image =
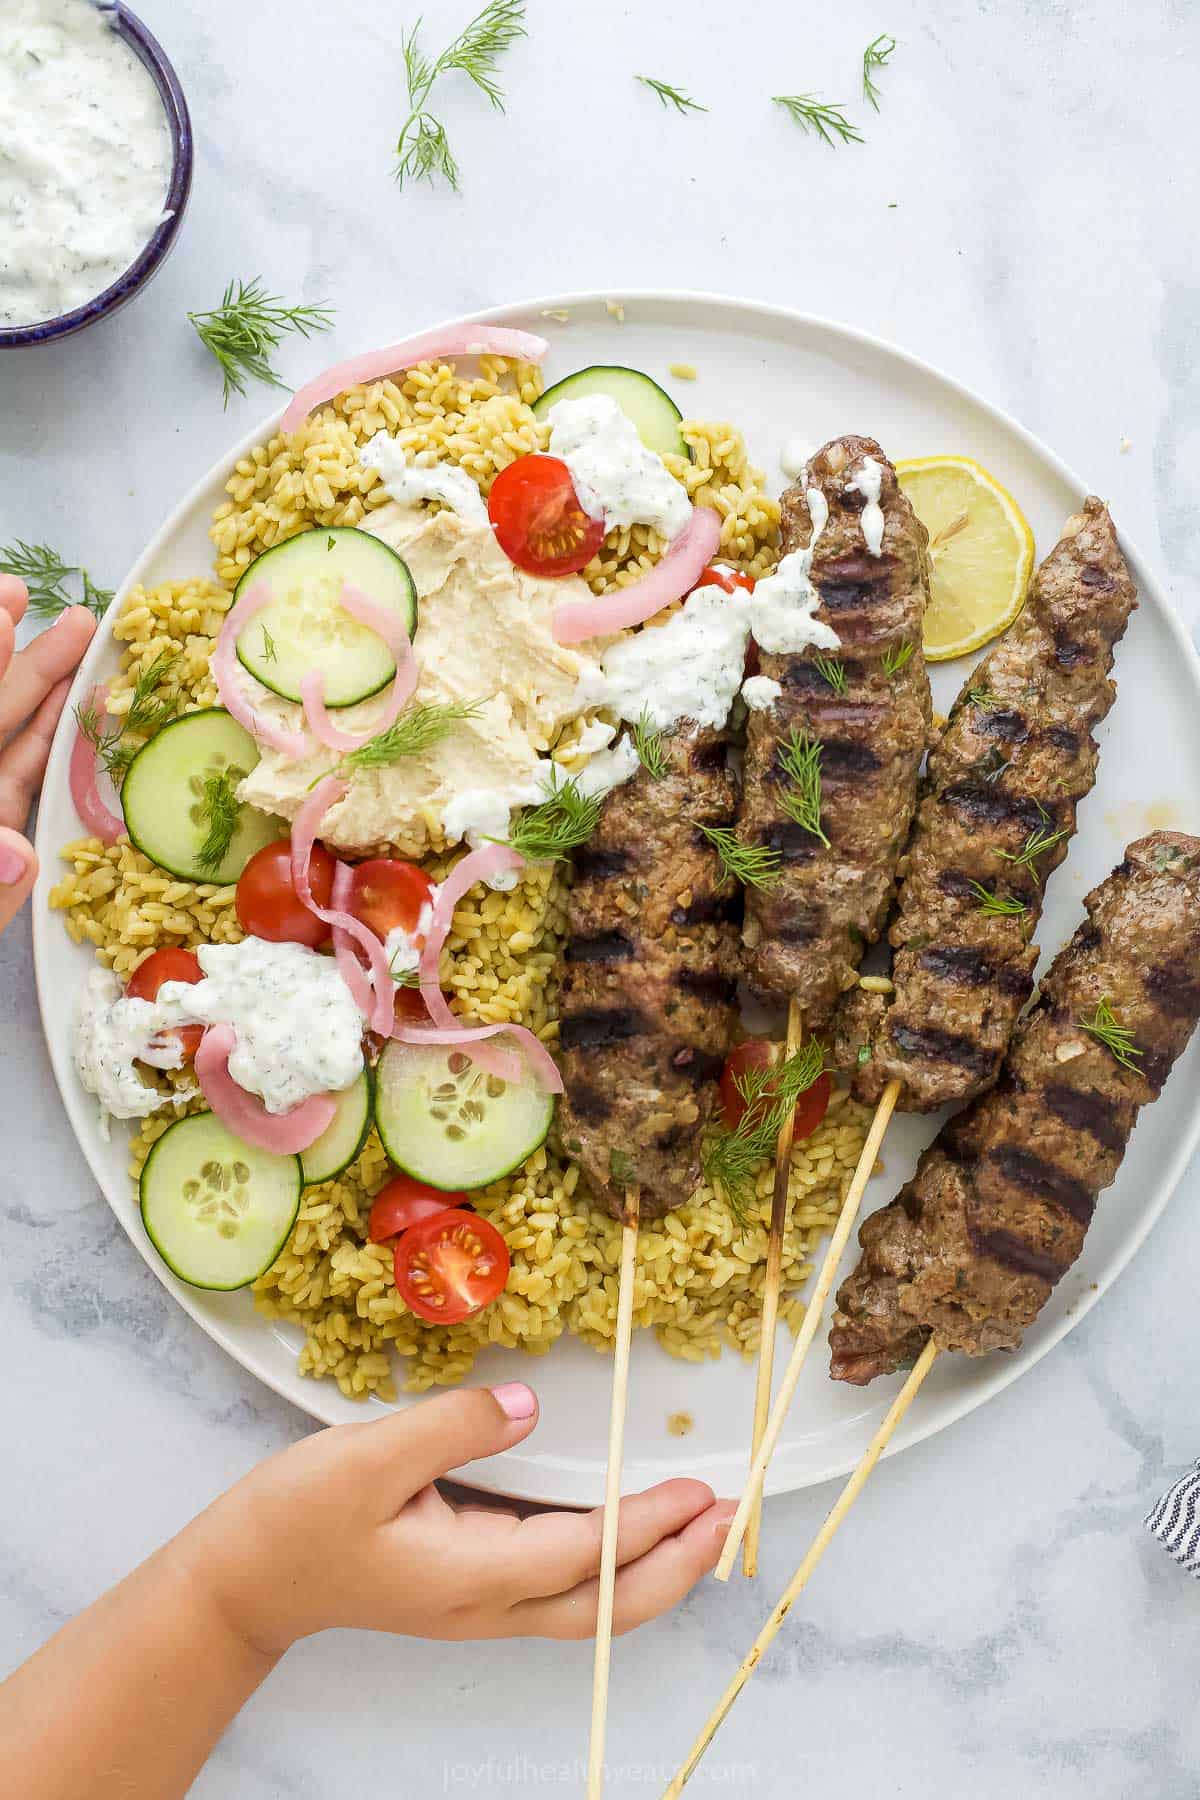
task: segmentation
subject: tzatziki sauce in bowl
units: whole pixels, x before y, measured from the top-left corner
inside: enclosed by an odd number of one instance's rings
[[[119,309],[157,271],[177,235],[192,182],[192,137],[188,110],[177,77],[155,39],[119,0],[5,0],[0,9],[0,348],[51,342]]]

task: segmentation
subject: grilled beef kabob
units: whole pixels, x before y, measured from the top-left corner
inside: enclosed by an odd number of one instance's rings
[[[997,1086],[947,1123],[898,1198],[863,1223],[861,1263],[840,1290],[831,1336],[833,1378],[861,1385],[914,1359],[932,1336],[940,1348],[976,1355],[1015,1348],[1063,1275],[1079,1256],[1099,1193],[1114,1181],[1140,1108],[1156,1098],[1200,1017],[1200,839],[1159,831],[1129,846],[1122,864],[1085,900],[1088,917],[1045,974],[1036,1006],[1019,1022]]]
[[[1110,678],[1114,649],[1136,604],[1136,592],[1106,507],[1090,497],[1037,571],[1019,622],[969,676],[931,758],[910,842],[901,863],[896,918],[888,934],[894,950],[891,995],[857,986],[842,998],[834,1021],[834,1060],[851,1074],[855,1097],[877,1104],[875,1119],[818,1277],[810,1305],[716,1573],[725,1575],[751,1520],[761,1486],[893,1109],[928,1110],[967,1099],[993,1085],[1020,1010],[1030,995],[1038,952],[1032,937],[1042,909],[1044,879],[1064,858],[1076,824],[1076,807],[1094,783],[1098,752],[1093,733],[1112,705],[1117,690]]]
[[[1098,752],[1093,734],[1114,701],[1113,654],[1137,598],[1107,507],[1089,497],[1035,575],[1024,611],[1016,624],[968,678],[930,760],[913,834],[903,862],[897,914],[888,934],[893,950],[891,995],[857,989],[843,1000],[837,1019],[837,1061],[851,1071],[856,1097],[877,1104],[891,1081],[899,1084],[899,1110],[926,1111],[970,1099],[994,1083],[1018,1015],[1032,990],[1044,880],[1066,856],[1078,805],[1094,784]]]
[[[945,1126],[900,1197],[865,1223],[860,1266],[842,1288],[831,1336],[834,1378],[862,1383],[917,1356],[912,1371],[827,1520],[663,1797],[677,1797],[785,1619],[942,1349],[975,1355],[1017,1346],[1059,1280],[1079,1256],[1098,1195],[1114,1181],[1140,1108],[1155,1099],[1200,1019],[1200,838],[1160,831],[1131,844],[1121,864],[1086,899],[1088,918],[1051,966],[1034,1009],[1018,1024],[998,1084]]]
[[[810,644],[797,651],[772,648],[787,639],[759,621],[760,673],[782,689],[772,706],[750,713],[738,833],[744,843],[773,851],[779,860],[777,881],[747,891],[744,936],[747,981],[761,999],[794,1001],[810,1034],[826,1025],[839,995],[852,982],[865,946],[877,938],[886,918],[899,858],[916,804],[918,773],[930,733],[931,701],[922,648],[922,624],[928,597],[927,534],[898,485],[893,467],[874,439],[850,436],[832,440],[812,457],[802,478],[781,499],[781,550],[809,558],[809,579],[819,602],[814,617],[837,636],[836,650]],[[818,773],[797,796],[796,750]]]
[[[704,830],[729,831],[733,822],[736,790],[727,767],[725,731],[685,722],[656,736],[656,754],[604,800],[592,838],[576,852],[560,990],[560,1067],[564,1083],[557,1128],[563,1150],[583,1167],[594,1198],[623,1223],[596,1638],[588,1793],[599,1792],[608,1683],[618,1511],[639,1217],[659,1217],[689,1200],[701,1176],[701,1146],[734,1025],[740,898]]]
[[[734,820],[735,788],[726,764],[726,733],[685,723],[657,740],[667,772],[657,778],[645,767],[607,797],[588,845],[576,851],[559,997],[562,1094],[557,1128],[564,1151],[582,1166],[596,1200],[618,1218],[625,1217],[627,1188],[639,1187],[641,1217],[654,1218],[687,1202],[700,1180],[701,1146],[736,1017],[740,897],[701,827],[728,829]]]
[[[745,971],[750,988],[766,1002],[788,1001],[787,1053],[796,1052],[802,1029],[811,1037],[825,1029],[841,992],[854,981],[861,956],[883,927],[894,888],[896,868],[916,805],[919,770],[931,729],[931,699],[921,642],[928,595],[927,533],[910,506],[880,445],[869,437],[845,436],[825,444],[781,501],[781,566],[776,584],[806,572],[815,630],[795,634],[762,607],[767,584],[759,584],[755,628],[762,676],[779,686],[772,705],[750,712],[737,834],[745,846],[770,858],[767,882],[746,888]],[[751,1455],[758,1453],[769,1412],[793,1129],[790,1115],[780,1133],[765,1277]],[[747,1521],[745,1573],[756,1572],[759,1513],[755,1504]],[[735,1544],[717,1572],[728,1575]]]

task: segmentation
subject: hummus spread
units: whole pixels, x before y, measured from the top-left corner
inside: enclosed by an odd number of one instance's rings
[[[397,550],[409,567],[419,597],[414,649],[420,673],[412,705],[474,702],[478,716],[455,722],[447,736],[418,756],[408,756],[387,767],[354,771],[347,796],[325,816],[320,837],[333,850],[362,853],[394,851],[414,859],[462,836],[468,825],[456,798],[470,792],[472,817],[482,815],[501,836],[509,810],[541,797],[545,758],[567,723],[585,711],[580,676],[597,668],[594,656],[555,643],[551,629],[552,610],[563,601],[587,600],[590,592],[579,577],[538,578],[514,566],[496,541],[490,526],[445,510],[435,513],[390,501],[370,514],[363,526]],[[317,745],[312,756],[291,764],[269,747],[240,789],[240,798],[269,813],[293,819],[315,781],[339,767],[337,753]],[[339,728],[365,737],[382,716],[386,697],[378,695],[334,714]],[[256,707],[294,729],[303,729],[302,710],[253,683]]]

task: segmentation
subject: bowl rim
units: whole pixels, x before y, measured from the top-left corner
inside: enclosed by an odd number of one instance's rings
[[[180,227],[190,192],[194,160],[194,140],[189,110],[179,78],[157,39],[122,0],[99,0],[99,10],[113,14],[112,28],[127,43],[151,76],[165,113],[172,143],[172,169],[160,222],[135,259],[109,285],[71,311],[21,326],[0,329],[0,349],[54,342],[117,310],[147,282],[168,254]]]

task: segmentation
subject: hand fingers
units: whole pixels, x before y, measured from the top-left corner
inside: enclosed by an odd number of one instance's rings
[[[0,574],[0,609],[6,613],[14,625],[20,622],[26,611],[28,604],[28,590],[24,581],[11,575]]]
[[[603,1508],[584,1514],[552,1513],[512,1522],[500,1564],[508,1594],[525,1598],[544,1597],[567,1592],[599,1572],[603,1523]],[[705,1483],[688,1479],[673,1479],[621,1500],[618,1521],[617,1556],[620,1566],[644,1555],[664,1538],[679,1532],[714,1503],[713,1490]]]
[[[94,633],[97,621],[85,607],[75,606],[65,611],[54,625],[13,656],[0,688],[0,735],[11,733],[33,714],[53,687],[76,668]],[[0,614],[0,620],[12,625],[6,614]]]
[[[0,682],[2,682],[12,660],[15,648],[15,622],[7,609],[0,606]]]
[[[625,1633],[674,1606],[716,1562],[736,1506],[731,1502],[717,1502],[691,1521],[681,1533],[664,1538],[643,1556],[619,1569],[615,1586],[613,1626],[615,1636]],[[595,1634],[599,1596],[599,1579],[590,1579],[568,1592],[549,1599],[528,1600],[510,1610],[509,1623],[514,1635],[534,1635],[567,1639],[587,1638]]]
[[[362,1429],[357,1450],[380,1483],[380,1518],[396,1513],[413,1494],[441,1476],[476,1459],[491,1456],[518,1443],[535,1428],[538,1412],[536,1397],[524,1383],[512,1382],[495,1388],[461,1389],[427,1401]]]
[[[18,829],[23,827],[42,781],[54,734],[71,686],[71,677],[64,677],[46,696],[30,721],[0,751],[0,823]]]
[[[0,933],[6,928],[28,897],[37,873],[37,860],[31,846],[15,831],[0,826]]]

